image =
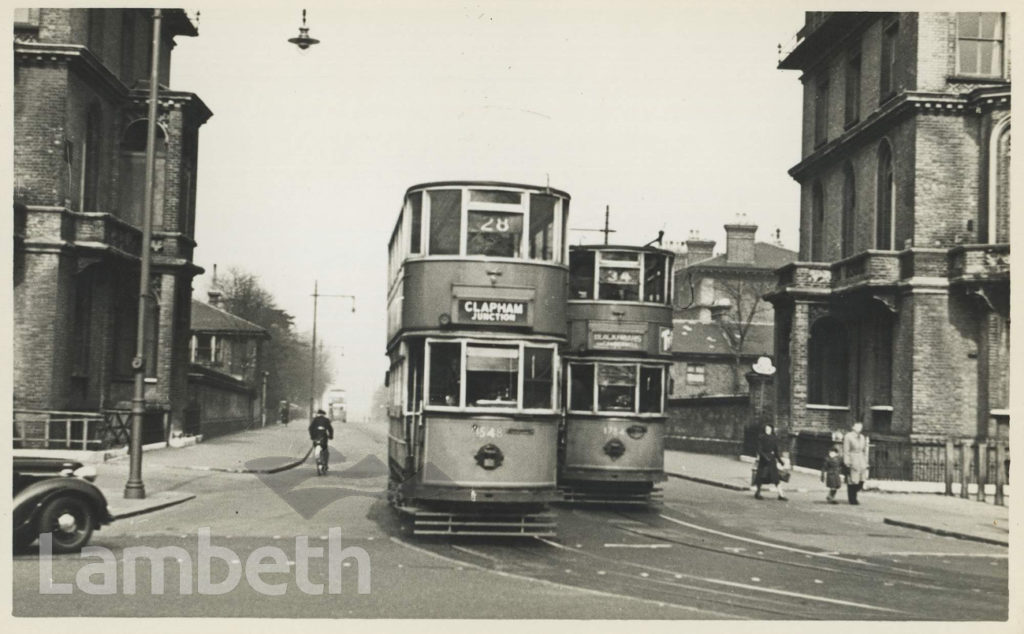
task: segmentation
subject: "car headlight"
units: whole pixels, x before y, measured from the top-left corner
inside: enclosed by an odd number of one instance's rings
[[[73,476],[92,482],[97,478],[97,472],[94,466],[83,466],[73,471]]]

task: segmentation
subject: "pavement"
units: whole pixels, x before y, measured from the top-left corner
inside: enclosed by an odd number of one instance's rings
[[[143,465],[148,495],[142,500],[124,499],[122,484],[126,480],[129,461],[126,456],[97,465],[99,486],[107,496],[110,509],[116,519],[148,513],[192,500],[197,495],[178,489],[188,479],[187,472],[218,472],[247,474],[271,474],[297,467],[307,460],[309,452],[305,435],[295,433],[298,422],[289,426],[276,425],[222,437],[187,447],[146,452]],[[939,535],[1003,546],[1009,546],[1009,507],[932,493],[909,493],[907,487],[894,487],[886,482],[873,481],[861,494],[858,512],[865,518],[894,526],[924,531]],[[738,495],[749,495],[752,464],[748,458],[666,450],[665,471],[671,476],[733,491]],[[815,472],[797,468],[785,488],[791,504],[820,501],[827,492]],[[846,506],[844,490],[837,495],[841,506]],[[774,492],[768,490],[766,498],[774,499]],[[274,455],[267,456],[267,448],[273,448]]]
[[[1003,546],[1009,546],[1009,507],[928,492],[913,493],[904,489],[887,487],[885,482],[869,482],[870,486],[860,493],[858,513],[868,519],[891,525],[945,536]],[[752,462],[732,456],[703,454],[665,450],[665,471],[671,476],[733,491],[738,495],[750,495],[753,489],[750,485]],[[790,482],[783,485],[790,504],[803,504],[822,501],[827,493],[817,474],[804,468],[792,471]],[[837,493],[838,506],[848,507],[845,490]],[[775,499],[775,492],[763,490],[767,502]]]

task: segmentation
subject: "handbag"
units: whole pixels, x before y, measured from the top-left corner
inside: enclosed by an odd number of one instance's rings
[[[789,482],[790,480],[791,472],[787,469],[780,469],[779,473],[779,477],[780,481],[785,482]]]

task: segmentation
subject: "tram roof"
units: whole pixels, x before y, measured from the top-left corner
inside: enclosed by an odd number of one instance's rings
[[[675,252],[664,248],[647,245],[635,245],[605,244],[596,243],[592,244],[569,245],[570,251],[575,250],[622,250],[631,251],[654,252],[672,256],[676,256]]]
[[[533,191],[540,191],[553,193],[571,200],[571,195],[564,191],[559,189],[547,186],[534,185],[497,181],[480,181],[468,180],[466,181],[443,181],[429,182],[417,184],[410,187],[406,190],[406,194],[422,189],[440,187],[505,187],[523,189]]]

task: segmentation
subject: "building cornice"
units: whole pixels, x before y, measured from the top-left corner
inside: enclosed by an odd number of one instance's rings
[[[159,92],[158,105],[163,110],[177,109],[189,112],[197,119],[197,126],[206,122],[214,114],[195,93],[168,90],[162,87]],[[144,88],[135,88],[130,91],[128,98],[135,107],[141,110],[146,108],[149,96],[148,89]]]
[[[125,84],[104,65],[87,47],[78,45],[46,43],[31,41],[16,40],[14,53],[16,64],[24,65],[35,64],[65,64],[72,70],[80,74],[91,84],[99,87],[115,100],[123,100],[128,97],[129,91]]]
[[[806,157],[788,172],[796,181],[802,181],[809,173],[813,173],[822,166],[845,158],[851,145],[878,138],[896,121],[903,117],[918,114],[946,115],[961,116],[971,114],[980,114],[987,109],[1010,109],[1010,84],[979,88],[968,93],[905,92],[891,99],[863,121],[846,130],[843,134],[822,146]]]

